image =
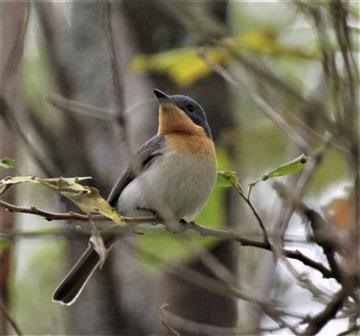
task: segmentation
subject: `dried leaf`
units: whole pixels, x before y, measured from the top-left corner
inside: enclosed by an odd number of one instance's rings
[[[78,182],[92,178],[90,177],[58,178],[43,179],[33,176],[17,176],[15,177],[11,177],[0,180],[0,190],[9,185],[13,185],[23,183],[29,183],[40,184],[49,188],[57,192],[68,199],[81,209],[85,213],[89,215],[92,214],[100,214],[120,225],[123,224],[123,220],[117,211],[110,206],[107,202],[100,194],[96,188],[82,185],[78,183]]]

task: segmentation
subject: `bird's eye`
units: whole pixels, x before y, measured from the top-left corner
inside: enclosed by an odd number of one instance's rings
[[[186,107],[189,112],[193,112],[194,109],[192,105],[188,104],[190,105],[187,105]]]

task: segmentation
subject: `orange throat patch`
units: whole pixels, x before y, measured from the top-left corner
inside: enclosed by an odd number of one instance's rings
[[[181,109],[174,105],[171,104],[167,105],[160,105],[159,114],[159,122],[158,135],[164,135],[172,133],[186,133],[190,135],[200,135],[205,134],[203,128],[195,124]]]
[[[203,128],[197,125],[180,109],[174,105],[167,105],[163,106],[160,106],[159,115],[159,124],[158,135],[165,135],[168,145],[180,152],[188,154],[204,155],[206,156],[215,157],[215,149],[213,141],[206,134]]]

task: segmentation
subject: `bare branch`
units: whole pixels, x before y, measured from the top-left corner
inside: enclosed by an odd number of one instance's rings
[[[175,327],[188,333],[191,333],[207,335],[249,335],[253,334],[253,330],[249,329],[245,330],[241,330],[244,328],[236,327],[220,327],[208,324],[196,322],[182,317],[175,314],[169,310],[169,306],[167,304],[163,304],[160,309],[162,314],[162,322],[166,322],[168,327]],[[260,328],[260,332],[274,332],[280,329],[276,327],[277,328]]]
[[[38,149],[33,146],[24,130],[22,128],[15,116],[18,115],[9,105],[4,97],[0,95],[0,117],[2,118],[9,128],[11,128],[14,132],[24,144],[31,155],[41,170],[48,176],[54,176],[61,175],[56,165],[47,159],[45,157]]]
[[[0,309],[14,330],[17,336],[22,336],[24,335],[20,329],[16,322],[11,316],[7,310],[5,306],[1,301],[0,304]]]
[[[111,1],[105,1],[104,4],[105,33],[106,37],[106,41],[108,46],[110,66],[111,66],[112,81],[113,93],[116,109],[116,121],[117,121],[121,131],[121,138],[122,142],[126,145],[126,150],[130,153],[130,148],[128,145],[128,140],[127,123],[126,118],[124,114],[124,102],[123,91],[121,86],[120,75],[120,62],[118,62],[118,55],[116,51],[116,47],[114,37],[112,10],[112,6]]]
[[[92,220],[99,221],[107,221],[111,222],[107,217],[100,215],[88,215],[77,213],[72,211],[64,213],[60,213],[52,212],[45,210],[38,209],[37,207],[25,207],[17,206],[7,202],[0,200],[0,206],[8,210],[9,211],[37,215],[42,217],[48,221],[59,220],[75,220],[88,221]],[[126,223],[149,223],[156,222],[157,218],[154,216],[140,216],[138,217],[122,217]]]
[[[326,306],[324,310],[310,320],[310,322],[308,326],[302,335],[314,335],[318,333],[325,325],[330,320],[334,317],[341,307],[348,294],[348,290],[342,288],[334,297],[332,301]]]
[[[238,242],[243,246],[251,246],[260,248],[265,250],[272,251],[273,247],[267,242],[253,240],[245,238],[232,231],[228,230],[211,229],[193,222],[191,222],[186,224],[188,230],[189,229],[197,232],[204,236],[209,236],[218,238],[222,240],[230,240]],[[73,212],[61,213],[52,212],[45,210],[39,209],[36,207],[24,207],[13,205],[0,199],[0,206],[10,211],[30,214],[39,216],[49,221],[56,220],[73,220],[88,221],[90,220],[90,216],[83,214]],[[322,273],[323,277],[328,278],[334,277],[334,273],[320,263],[308,257],[297,250],[287,250],[285,249],[281,252],[288,257],[300,261],[305,265],[315,269]],[[123,217],[126,224],[154,223],[159,222],[156,216],[144,216],[142,217]],[[109,221],[109,219],[100,215],[92,215],[91,218],[96,221]]]
[[[50,104],[57,108],[67,112],[76,113],[84,115],[88,117],[105,121],[115,121],[116,117],[111,111],[91,105],[86,104],[73,100],[65,98],[59,95],[53,95],[49,97],[48,96],[47,100]]]
[[[260,248],[265,250],[272,251],[273,247],[265,242],[253,240],[248,239],[243,237],[232,231],[228,230],[211,229],[193,222],[187,224],[189,228],[199,233],[204,236],[210,236],[215,237],[226,240],[230,240],[238,242],[243,246],[251,246]],[[282,252],[286,257],[297,260],[301,262],[305,265],[315,269],[322,273],[324,278],[333,278],[334,276],[333,272],[326,267],[320,262],[318,262],[305,255],[298,250],[291,250],[283,249]]]
[[[160,319],[162,323],[170,332],[176,336],[180,336],[182,335],[171,326],[169,324],[167,320],[164,315],[165,310],[168,308],[168,304],[166,303],[165,303],[160,307],[159,311]]]
[[[255,105],[259,107],[270,119],[280,127],[302,152],[307,153],[311,152],[307,139],[306,141],[302,135],[301,135],[288,123],[283,114],[273,108],[272,106],[256,93],[252,91],[235,75],[222,66],[213,62],[201,51],[198,56],[217,73],[221,76],[227,81],[241,89],[243,93],[247,95]]]
[[[240,185],[238,183],[233,185],[234,188],[240,196],[247,204],[250,208],[258,223],[262,231],[263,235],[264,242],[270,245],[270,242],[268,238],[268,234],[265,227],[263,222],[259,214],[252,203],[250,199],[250,191],[247,197],[246,195],[245,195]]]

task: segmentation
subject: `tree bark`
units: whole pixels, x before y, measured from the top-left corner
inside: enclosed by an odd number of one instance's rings
[[[0,6],[0,29],[1,33],[0,74],[0,95],[15,112],[22,109],[21,84],[21,64],[23,53],[24,38],[26,29],[28,4],[24,3],[2,3]],[[0,303],[8,310],[9,299],[8,284],[12,260],[13,243],[0,252]],[[15,158],[16,146],[13,134],[11,129],[7,128],[3,118],[5,111],[0,111],[0,159],[6,157]],[[9,212],[1,211],[0,216],[0,232],[6,232],[11,231],[14,226],[14,218],[13,214]],[[0,310],[0,335],[6,334],[7,320],[2,310]],[[13,201],[15,196],[13,192],[9,191],[4,198],[9,202]],[[5,172],[0,175],[5,176],[7,172]]]

